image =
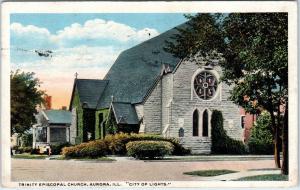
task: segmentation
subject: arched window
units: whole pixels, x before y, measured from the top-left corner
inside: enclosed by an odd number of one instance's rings
[[[208,135],[208,112],[206,109],[203,113],[203,117],[202,122],[203,120],[203,124],[202,127],[203,125],[202,136],[203,136],[207,137]]]
[[[193,136],[199,136],[199,131],[198,133],[199,129],[199,115],[198,110],[195,110],[193,114]]]

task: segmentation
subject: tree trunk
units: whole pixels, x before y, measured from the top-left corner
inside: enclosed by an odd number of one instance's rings
[[[289,171],[288,160],[288,102],[286,102],[286,107],[284,116],[283,127],[283,132],[282,145],[283,157],[283,161],[282,166],[281,173],[285,175],[288,175]]]
[[[277,168],[280,168],[281,167],[280,160],[280,148],[279,137],[280,139],[279,135],[279,131],[277,126],[275,127],[274,142],[274,154],[275,164]]]
[[[280,160],[280,150],[279,137],[280,139],[279,134],[279,129],[278,125],[276,125],[275,117],[273,112],[269,113],[271,114],[271,120],[273,128],[273,135],[274,141],[273,139],[274,145],[274,158],[276,167],[279,168],[281,167]]]

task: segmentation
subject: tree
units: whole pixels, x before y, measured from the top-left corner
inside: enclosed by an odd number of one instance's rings
[[[21,139],[21,146],[26,147],[32,146],[33,138],[32,133],[29,129],[28,131],[24,131],[24,133],[19,135],[19,136]]]
[[[192,16],[188,25],[193,25],[179,30],[172,40],[167,43],[168,51],[179,57],[184,56],[176,51],[170,51],[169,49],[177,50],[179,47],[185,49],[185,56],[194,55],[200,51],[203,56],[213,51],[221,53],[223,58],[219,63],[222,67],[223,73],[221,80],[233,86],[230,99],[234,102],[243,107],[249,112],[258,112],[261,110],[267,110],[270,114],[272,126],[270,126],[272,131],[274,144],[274,158],[277,167],[280,167],[279,138],[280,140],[279,131],[282,123],[285,123],[283,128],[284,144],[283,151],[285,155],[283,158],[283,165],[287,166],[287,151],[288,147],[287,140],[287,135],[288,127],[287,122],[282,122],[281,111],[281,105],[287,105],[288,99],[288,25],[288,17],[287,13],[232,13],[227,15],[199,14]],[[202,39],[202,37],[195,38],[196,34],[192,33],[202,30],[199,34],[204,33],[211,33],[205,30],[205,23],[212,27],[219,32],[213,32],[219,37],[214,37],[219,43],[210,43],[210,41]],[[287,169],[282,167],[282,173],[287,173]],[[204,38],[212,36],[202,34]],[[198,42],[189,43],[192,39]],[[284,113],[288,114],[287,106]],[[207,18],[206,22],[202,20]],[[196,20],[201,20],[201,25],[200,22]]]
[[[249,148],[249,152],[255,154],[272,154],[273,152],[272,148],[273,144],[273,137],[270,125],[271,125],[271,118],[269,113],[265,111],[263,111],[258,117],[256,122],[251,130],[251,133],[248,144]]]
[[[274,141],[274,154],[276,166],[280,168],[280,135],[279,137],[282,120],[280,107],[287,103],[288,81],[288,36],[288,15],[285,13],[261,13],[259,14],[230,14],[224,20],[223,27],[227,44],[224,54],[226,62],[221,63],[224,71],[223,80],[230,84],[235,85],[231,93],[231,100],[244,107],[250,110],[256,110],[260,108],[269,112],[271,119],[271,125]]]
[[[34,114],[37,112],[35,107],[43,102],[43,96],[45,93],[39,89],[41,83],[39,79],[34,77],[34,73],[30,72],[27,73],[18,71],[11,72],[10,78],[11,84],[11,134],[18,133],[23,133],[29,129],[35,121]]]

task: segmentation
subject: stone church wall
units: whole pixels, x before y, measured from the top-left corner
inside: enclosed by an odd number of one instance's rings
[[[191,149],[193,153],[210,153],[211,145],[211,140],[210,133],[211,129],[210,122],[212,112],[215,108],[223,113],[224,121],[224,128],[229,136],[238,140],[243,140],[243,130],[240,125],[240,120],[239,107],[232,102],[228,100],[230,87],[224,83],[219,84],[215,96],[209,100],[204,100],[198,97],[194,90],[193,80],[196,75],[204,70],[204,68],[197,65],[195,60],[190,61],[188,60],[181,63],[175,72],[164,75],[149,95],[143,105],[136,106],[138,117],[144,116],[143,124],[145,127],[144,133],[149,133],[160,134],[166,137],[179,137],[179,129],[183,128],[184,132],[184,136],[179,138],[182,144],[186,147]],[[193,113],[197,108],[199,115],[199,136],[193,136]],[[204,110],[208,110],[208,129],[209,133],[207,137],[202,135],[202,118]],[[215,68],[208,71],[215,75],[219,81],[221,70],[217,65]]]
[[[76,143],[75,140],[76,137],[77,121],[76,108],[73,108],[72,111],[72,119],[70,129],[70,142],[71,144],[75,144]]]
[[[162,101],[161,94],[162,96],[161,85],[161,81],[159,81],[146,100],[143,107],[144,113],[144,119],[143,123],[145,126],[145,133],[160,134],[161,134],[162,130],[162,108]]]
[[[171,111],[172,107],[171,106],[173,95],[173,89],[172,91],[173,85],[173,75],[174,74],[170,73],[165,75],[164,76],[162,79],[162,87],[161,85],[162,91],[162,131],[164,136],[169,136],[169,128],[171,121],[170,119],[171,115]]]
[[[224,119],[224,127],[230,137],[238,140],[242,140],[242,133],[243,131],[240,125],[240,115],[238,106],[227,100],[228,99],[230,87],[224,84],[219,84],[215,97],[210,100],[203,100],[198,97],[194,91],[193,86],[193,80],[197,73],[201,72],[204,68],[198,66],[193,59],[193,61],[184,61],[174,73],[173,80],[173,98],[171,116],[171,122],[170,135],[174,137],[178,137],[180,127],[184,128],[184,137],[181,138],[182,143],[188,147],[190,147],[194,153],[209,153],[211,144],[210,137],[210,133],[211,129],[210,122],[212,110],[216,109],[222,111]],[[202,116],[205,109],[208,109],[209,125],[209,137],[202,137]],[[192,136],[193,130],[192,126],[193,124],[193,112],[197,109],[199,113],[199,136]],[[216,66],[215,70],[210,70],[218,79],[221,69]]]

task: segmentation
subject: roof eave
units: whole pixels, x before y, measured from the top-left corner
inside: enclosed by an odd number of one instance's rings
[[[73,111],[71,109],[73,101],[74,93],[75,93],[75,89],[77,81],[76,77],[74,80],[73,88],[71,96],[71,98],[69,106],[69,111]]]

